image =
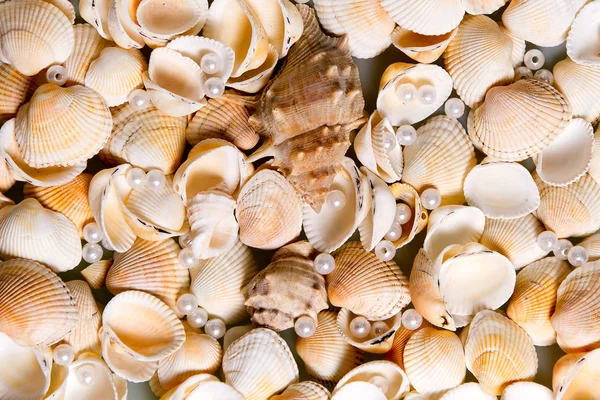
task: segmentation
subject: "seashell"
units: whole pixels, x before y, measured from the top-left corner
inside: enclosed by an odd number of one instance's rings
[[[179,35],[186,34],[196,35],[204,25],[208,16],[208,2],[205,0],[165,1],[145,0],[140,2],[135,13],[136,19],[141,29],[140,34],[149,33],[155,38],[169,40]]]
[[[590,262],[600,259],[600,234],[596,233],[587,237],[581,242],[577,245],[586,249]]]
[[[386,68],[380,81],[380,90],[377,99],[377,110],[381,116],[388,119],[393,126],[410,125],[423,120],[435,112],[448,98],[452,91],[452,79],[444,69],[436,65],[420,64],[394,63]],[[417,88],[423,85],[432,85],[436,90],[436,98],[432,104],[425,105],[418,101],[413,101],[407,104],[397,95],[397,87],[406,83],[414,84]]]
[[[112,2],[106,0],[94,1],[87,0],[83,1],[80,1],[79,7],[79,11],[83,19],[94,27],[97,31],[104,39],[109,40],[113,39],[108,29],[108,15],[111,3]]]
[[[315,382],[307,381],[298,383],[294,384],[287,387],[281,395],[276,395],[270,398],[270,400],[329,400],[332,394],[323,386]]]
[[[588,353],[582,353],[568,354],[559,359],[554,367],[552,380],[555,397],[556,400],[565,400],[592,399],[598,396],[597,378],[599,377],[598,368],[600,350],[595,350]]]
[[[502,21],[506,27],[519,37],[538,46],[549,47],[557,46],[567,39],[567,34],[579,9],[585,4],[586,0],[577,0],[573,1],[565,0],[545,0],[534,2],[525,0],[512,1],[502,15]]]
[[[141,49],[146,43],[155,46],[160,44],[152,40],[151,38],[142,36],[141,29],[135,19],[135,14],[130,11],[136,7],[126,0],[118,0],[107,2],[100,2],[103,6],[105,10],[104,21],[105,26],[101,27],[97,22],[102,18],[95,18],[90,10],[92,6],[100,3],[87,1],[80,3],[80,11],[82,18],[94,26],[103,37],[108,36],[119,46],[123,48],[137,48]]]
[[[529,171],[520,164],[514,163],[489,161],[476,166],[469,172],[464,182],[464,194],[467,201],[470,205],[480,208],[486,217],[498,219],[513,219],[522,217],[536,210],[540,204],[540,193]]]
[[[361,399],[366,398],[374,400],[385,400],[387,399],[385,395],[378,386],[375,385],[368,382],[359,381],[355,381],[348,384],[343,387],[337,392],[332,396],[332,400],[346,400]]]
[[[499,9],[504,6],[507,0],[463,0],[463,6],[466,12],[473,15],[482,14],[491,14]]]
[[[66,282],[66,286],[69,290],[75,302],[79,316],[79,321],[77,326],[64,338],[64,342],[72,346],[76,354],[91,352],[101,355],[101,345],[98,332],[101,326],[101,313],[90,289],[86,282],[79,280]]]
[[[206,400],[219,400],[223,399],[234,400],[243,400],[242,395],[236,390],[227,384],[220,382],[217,378],[212,375],[206,374],[199,374],[190,377],[184,382],[166,393],[161,399],[164,400],[190,400],[201,397]]]
[[[461,0],[448,0],[441,3],[434,0],[426,0],[418,3],[407,0],[382,0],[381,4],[397,24],[414,32],[424,35],[441,35],[451,31],[459,25],[465,13],[465,9]]]
[[[84,279],[92,289],[99,289],[105,286],[105,279],[109,270],[112,265],[112,259],[110,260],[101,260],[94,263],[83,269],[81,273]]]
[[[505,34],[495,21],[484,15],[473,16],[467,15],[459,26],[456,34],[447,47],[444,54],[444,65],[451,77],[457,93],[464,102],[470,107],[478,106],[483,102],[487,92],[492,87],[505,85],[513,82],[514,74],[512,54],[513,50],[513,41],[509,35]]]
[[[369,251],[373,250],[391,228],[393,221],[389,216],[395,215],[396,209],[395,197],[386,183],[377,176],[364,167],[361,167],[360,170],[363,176],[367,177],[369,183],[371,200],[370,201],[371,206],[366,216],[359,225],[358,229],[360,233],[361,242],[364,248]]]
[[[137,290],[149,293],[161,300],[171,308],[174,312],[178,313],[176,304],[178,297],[188,291],[189,283],[189,272],[178,260],[179,247],[173,239],[168,238],[162,241],[148,241],[141,239],[137,239],[131,248],[124,252],[114,254],[114,261],[107,274],[105,283],[109,292],[114,295],[129,290]]]
[[[244,335],[249,332],[254,328],[252,324],[237,326],[227,329],[223,338],[223,350],[225,351],[229,346],[232,343]]]
[[[527,333],[512,321],[498,313],[492,311],[484,310],[476,314],[471,324],[465,346],[466,365],[476,378],[485,393],[493,395],[500,395],[507,386],[516,381],[532,381],[537,373],[538,363],[536,351]]]
[[[346,308],[356,314],[361,315],[370,320],[385,320],[394,316],[410,303],[410,296],[408,288],[408,281],[394,261],[381,261],[375,254],[365,251],[358,242],[348,242],[333,254],[336,267],[326,278],[327,279],[329,300],[333,306]]]
[[[99,93],[109,107],[118,106],[128,101],[128,96],[130,92],[143,86],[142,76],[143,72],[147,70],[148,66],[144,57],[140,51],[136,49],[124,49],[117,47],[107,47],[102,50],[98,57],[90,65],[85,77],[85,85]]]
[[[53,166],[71,166],[83,162],[92,157],[103,147],[109,137],[112,126],[112,121],[109,110],[99,94],[91,89],[81,86],[73,86],[64,88],[51,84],[44,84],[37,89],[28,103],[21,107],[16,117],[15,130],[15,138],[22,153],[23,161],[33,168],[45,168]],[[87,132],[83,136],[79,132]],[[55,138],[60,134],[60,140]]]
[[[402,324],[401,313],[399,313],[392,317],[383,321],[387,324],[388,330],[380,335],[371,335],[366,338],[359,339],[354,337],[350,329],[350,323],[357,315],[344,308],[339,311],[337,318],[337,326],[340,333],[345,340],[352,345],[360,349],[370,353],[381,354],[388,352],[391,348],[394,340],[395,334],[400,328]]]
[[[181,163],[186,143],[185,139],[186,119],[182,117],[171,117],[162,113],[155,108],[151,107],[136,112],[128,103],[124,105],[111,109],[113,120],[113,129],[108,141],[99,154],[104,163],[110,166],[114,166],[124,163],[128,163],[146,170],[159,169],[166,174],[173,174]]]
[[[523,217],[512,219],[496,219],[486,218],[485,223],[485,228],[479,242],[486,247],[503,255],[509,259],[517,270],[527,265],[544,257],[547,253],[541,249],[537,243],[537,236],[546,230],[543,225],[533,214],[528,214]]]
[[[449,331],[432,328],[424,328],[413,334],[406,345],[404,352],[404,365],[411,384],[419,393],[431,396],[437,396],[448,390],[457,386],[463,382],[466,376],[465,355],[461,341],[455,333]]]
[[[0,256],[5,260],[16,258],[24,258],[40,262],[46,265],[55,272],[63,272],[75,268],[81,260],[81,246],[79,233],[73,223],[62,214],[46,209],[35,199],[25,199],[20,204],[6,206],[0,210],[0,249]]]
[[[246,300],[244,304],[251,316],[252,322],[256,325],[265,326],[276,331],[282,331],[294,326],[294,321],[304,315],[310,316],[317,323],[317,314],[321,311],[328,308],[327,301],[327,293],[325,287],[325,279],[315,270],[313,260],[317,253],[305,240],[285,246],[274,255],[270,264],[256,275],[244,288],[242,292]]]
[[[363,165],[386,182],[391,183],[400,180],[402,175],[403,163],[402,147],[398,144],[391,150],[384,148],[384,135],[395,135],[393,127],[388,119],[382,119],[376,110],[369,118],[368,122],[361,128],[354,141],[354,149],[358,159]]]
[[[556,333],[549,322],[555,310],[557,291],[561,283],[571,271],[567,262],[559,260],[553,257],[548,257],[533,263],[524,268],[517,276],[515,291],[508,305],[507,315],[527,332],[536,346],[547,346],[556,343]]]
[[[408,329],[401,325],[396,332],[393,338],[392,348],[385,355],[385,359],[393,362],[397,364],[400,368],[405,369],[404,362],[404,353],[405,347],[409,340],[412,335],[420,330],[431,326],[428,321],[424,319],[422,325],[415,330]]]
[[[383,378],[387,386],[385,390],[381,389],[385,395],[386,400],[398,400],[404,395],[408,393],[410,389],[410,384],[407,375],[399,366],[394,363],[389,361],[380,360],[368,362],[357,367],[347,373],[337,384],[333,392],[334,396],[346,386],[356,382],[370,382],[374,378],[378,379]]]
[[[85,85],[85,77],[88,70],[93,61],[99,57],[102,51],[109,43],[102,38],[94,28],[94,27],[88,24],[77,24],[73,26],[74,38],[74,45],[73,50],[64,63],[64,66],[67,71],[67,80],[64,86]]]
[[[240,227],[240,241],[249,246],[262,249],[278,249],[298,236],[302,229],[302,202],[295,190],[285,179],[282,175],[277,172],[267,169],[256,172],[242,188],[238,196],[235,214]]]
[[[398,204],[402,203],[406,204],[410,207],[412,216],[410,221],[402,225],[402,235],[398,240],[393,242],[396,248],[399,248],[411,242],[417,234],[421,232],[427,225],[428,217],[427,210],[422,206],[420,196],[412,186],[402,183],[394,183],[390,188]]]
[[[257,93],[266,86],[277,64],[279,55],[274,47],[269,44],[268,54],[263,63],[257,68],[247,71],[238,77],[231,77],[226,83],[227,86],[247,93]]]
[[[69,182],[61,185],[46,187],[41,187],[26,183],[23,190],[25,198],[35,198],[44,208],[61,213],[73,222],[79,233],[80,237],[83,237],[83,229],[85,225],[94,221],[88,200],[88,189],[93,175],[86,173],[82,173]]]
[[[544,386],[533,382],[516,382],[507,387],[502,394],[501,400],[517,400],[527,398],[543,400],[554,400],[554,396],[552,391]]]
[[[2,43],[2,61],[10,64],[21,73],[28,76],[34,76],[43,69],[53,64],[59,64],[65,61],[73,50],[74,42],[74,37],[72,24],[68,17],[57,7],[47,2],[39,0],[29,0],[25,1],[7,1],[0,4],[0,39]]]
[[[561,94],[551,86],[538,80],[520,80],[508,86],[491,88],[486,95],[486,99],[480,107],[469,114],[468,123],[468,132],[476,147],[480,149],[489,156],[502,161],[519,161],[539,153],[551,143],[563,132],[571,118],[570,107]]]
[[[406,55],[417,62],[426,64],[435,62],[440,57],[456,34],[456,28],[447,33],[440,35],[423,35],[404,28],[398,25],[394,30],[391,35],[392,44]]]
[[[472,382],[464,383],[445,393],[440,399],[441,400],[497,400],[496,396],[489,395],[484,392],[480,384]]]
[[[191,36],[187,35],[176,38],[176,39],[168,43],[167,48],[177,51],[182,55],[194,61],[197,65],[201,65],[201,61],[204,55],[211,53],[217,54],[223,63],[220,73],[212,74],[210,76],[218,77],[224,82],[228,80],[233,70],[235,55],[232,49],[226,45],[218,41],[205,37]],[[202,72],[203,76],[206,74]]]
[[[196,297],[200,306],[210,314],[222,319],[227,325],[235,323],[247,317],[242,290],[258,272],[258,267],[249,248],[237,241],[230,250],[216,257],[200,261],[198,267],[191,270],[192,276],[191,291]]]
[[[1,124],[16,116],[19,108],[26,102],[27,92],[30,85],[33,79],[32,78],[22,74],[11,65],[0,62],[0,124]]]
[[[267,398],[281,391],[289,385],[298,382],[298,368],[291,352],[285,341],[274,332],[268,329],[258,328],[251,331],[230,345],[223,355],[223,374],[227,383],[240,392],[246,400],[259,400]]]
[[[43,0],[46,2],[56,7],[62,11],[68,18],[71,24],[74,24],[76,18],[76,14],[74,6],[69,0]]]
[[[323,311],[318,314],[318,322],[317,327],[313,335],[307,338],[297,337],[295,348],[297,353],[303,361],[309,375],[315,378],[322,383],[334,385],[347,373],[364,362],[364,352],[348,343],[341,335],[337,327],[336,320],[336,313],[333,311]]]
[[[46,347],[60,341],[77,326],[79,318],[76,305],[69,290],[57,275],[37,262],[23,259],[15,259],[0,263],[0,332],[6,334],[19,345],[24,346]]]
[[[523,63],[524,57],[526,50],[526,45],[525,40],[521,39],[508,29],[502,24],[498,22],[499,28],[500,26],[501,31],[510,37],[513,43],[512,53],[511,58],[514,69],[519,66]]]
[[[371,196],[368,178],[361,174],[354,161],[349,158],[345,158],[342,163],[342,168],[335,176],[329,190],[340,190],[345,196],[345,203],[343,207],[333,208],[327,204],[317,213],[311,205],[305,202],[303,213],[303,225],[306,236],[313,247],[322,252],[332,252],[344,244],[356,230],[361,222],[365,219],[370,209]]]
[[[12,175],[12,172],[8,164],[4,159],[0,159],[0,192],[5,192],[9,190],[14,184],[16,182]],[[4,200],[3,198],[0,202]]]
[[[333,0],[315,0],[314,5],[319,20],[325,29],[335,35],[347,35],[350,50],[353,56],[359,58],[372,58],[384,52],[391,44],[390,36],[395,27],[395,23],[379,1],[375,0],[360,1],[352,0],[337,1]]]
[[[49,387],[52,361],[52,352],[50,348],[25,347],[16,343],[8,336],[0,332],[0,346],[2,349],[3,356],[0,362],[0,397],[4,399],[13,399],[17,400],[39,398],[43,398]],[[15,367],[19,369],[15,375]]]
[[[600,75],[600,69],[591,66],[578,64],[569,58],[559,62],[554,66],[553,73],[555,80],[555,86],[564,96],[571,108],[574,117],[580,117],[593,124],[600,118],[600,102],[595,96],[599,87],[596,86]]]
[[[600,346],[600,336],[597,328],[599,315],[597,311],[600,307],[594,294],[600,284],[600,262],[591,262],[573,270],[561,283],[557,295],[556,308],[550,322],[557,334],[557,341],[563,352],[572,353],[592,350]]]
[[[417,132],[417,138],[415,142],[403,150],[404,162],[404,168],[402,182],[410,185],[420,193],[427,188],[433,187],[439,191],[442,197],[442,205],[451,204],[464,204],[463,185],[468,173],[477,163],[473,146],[459,121],[445,116],[438,116],[428,120],[426,124],[420,127]]]

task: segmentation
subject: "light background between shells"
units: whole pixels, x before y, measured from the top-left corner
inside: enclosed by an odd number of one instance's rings
[[[379,81],[386,67],[395,62],[415,63],[392,45],[383,53],[375,58],[367,59],[355,59],[359,72],[365,100],[365,107],[369,114],[374,111],[379,85]],[[536,347],[539,360],[539,369],[535,381],[551,388],[553,366],[564,353],[557,345],[546,347]],[[395,260],[401,268],[405,276],[409,276],[413,261],[419,249],[423,246],[426,230],[423,230],[410,244],[397,250]],[[148,383],[134,383],[128,382],[128,400],[139,400],[158,399],[151,391]],[[541,48],[546,58],[545,68],[551,71],[553,67],[557,62],[566,58],[566,49],[564,44],[551,48]],[[251,248],[259,266],[263,268],[269,263],[272,253]],[[5,194],[16,202],[23,199],[23,182],[18,182]],[[82,264],[75,269],[65,273],[59,274],[63,280],[81,279],[80,271],[86,264],[82,260]],[[104,168],[103,164],[96,157],[88,162],[87,172],[95,173]],[[105,289],[93,290],[95,298],[105,305],[111,296]],[[295,335],[292,328],[281,333],[282,337],[286,340],[295,354],[294,347]],[[304,371],[302,360],[294,354],[300,369],[300,380],[309,380],[308,374]],[[489,16],[499,22],[506,6]],[[367,352],[366,361],[382,357]],[[466,119],[468,112],[459,120],[466,128]],[[79,16],[78,7],[79,0],[70,0],[74,5]],[[467,381],[476,381],[471,374],[467,372]],[[525,165],[532,171],[533,165],[530,160]],[[436,64],[443,66],[443,60],[441,56]],[[147,57],[150,49],[144,48],[143,52]],[[443,114],[443,105],[435,114]],[[350,239],[358,241],[358,232]],[[352,146],[349,150],[349,155],[354,156]],[[76,23],[85,22],[78,16]],[[478,161],[483,158],[479,152]],[[104,260],[110,257],[105,253]],[[528,50],[532,45],[528,43]],[[450,97],[457,97],[455,93]],[[312,6],[312,1],[307,4]]]

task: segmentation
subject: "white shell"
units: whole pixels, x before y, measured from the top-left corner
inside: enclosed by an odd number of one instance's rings
[[[166,47],[170,49],[175,50],[182,55],[191,59],[197,64],[200,65],[203,56],[210,53],[214,53],[218,55],[223,65],[219,73],[211,76],[216,76],[225,82],[229,79],[233,70],[235,55],[233,51],[229,46],[217,41],[206,37],[198,36],[181,36],[170,42]]]
[[[591,1],[580,10],[573,22],[567,38],[567,46],[566,44],[567,53],[572,60],[579,64],[600,67],[600,37],[596,34],[600,26],[600,2],[596,1]]]
[[[158,367],[158,361],[142,361],[138,360],[128,352],[114,340],[101,328],[99,334],[102,346],[102,357],[113,372],[121,378],[135,383],[148,381],[154,374]]]
[[[516,382],[507,387],[502,394],[501,400],[520,400],[524,399],[539,400],[554,400],[554,395],[552,391],[546,387],[537,383],[531,382]]]
[[[486,394],[478,383],[471,382],[460,385],[444,394],[439,400],[497,400],[496,396]]]
[[[365,363],[353,369],[345,375],[342,378],[337,384],[333,392],[334,396],[347,385],[353,382],[368,382],[374,376],[383,377],[388,385],[387,391],[384,393],[387,400],[398,400],[404,395],[408,393],[410,388],[410,383],[406,374],[397,364],[390,361],[379,360]]]
[[[597,121],[600,116],[600,101],[595,94],[600,90],[600,69],[593,66],[583,65],[576,63],[568,57],[555,65],[553,71],[555,82],[555,87],[562,93],[572,109],[573,116],[582,118],[593,124]]]
[[[599,371],[600,367],[600,350],[596,349],[588,353],[580,353],[568,354],[559,359],[554,368],[553,373],[553,388],[556,400],[568,400],[595,399],[598,394],[598,389],[597,382],[600,375]]]
[[[383,238],[392,226],[393,220],[391,216],[395,215],[396,209],[396,201],[391,191],[386,183],[374,174],[364,167],[360,167],[361,176],[366,176],[371,189],[369,193],[371,196],[371,206],[365,217],[358,227],[360,233],[361,243],[366,250],[371,251]]]
[[[410,0],[382,0],[381,3],[384,9],[387,11],[397,24],[405,28],[423,35],[440,35],[449,32],[458,26],[463,18],[465,11],[462,0],[426,0],[417,2]]]
[[[238,77],[232,77],[226,82],[226,86],[248,93],[256,93],[266,86],[278,62],[278,54],[276,49],[269,43],[269,50],[264,62],[258,67],[252,70],[246,72]]]
[[[331,400],[358,400],[362,399],[377,400],[387,400],[386,396],[383,393],[380,388],[370,383],[361,381],[355,381],[349,383],[336,392],[331,398]]]
[[[502,7],[509,0],[463,0],[462,2],[465,9],[467,13],[475,15],[480,14],[491,14]]]
[[[398,25],[392,33],[392,44],[409,57],[418,62],[425,63],[433,63],[440,57],[456,34],[457,28],[451,31],[442,35],[437,35],[431,36],[419,34]]]

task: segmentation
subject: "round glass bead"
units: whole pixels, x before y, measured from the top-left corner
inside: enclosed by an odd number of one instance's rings
[[[389,386],[386,378],[380,375],[375,375],[370,378],[369,379],[369,383],[370,383],[377,387],[385,394],[387,393]]]
[[[104,237],[101,242],[102,247],[108,251],[114,251],[114,249],[106,237]]]
[[[220,58],[218,54],[212,52],[208,52],[210,53],[205,54],[201,59],[200,65],[203,72],[210,75],[219,73],[222,68],[222,63]]]
[[[196,267],[199,261],[195,256],[194,253],[192,249],[188,247],[181,249],[178,255],[178,258],[181,265],[186,268],[190,269]]]
[[[321,275],[326,275],[330,273],[334,270],[335,266],[335,262],[334,257],[327,253],[321,253],[315,258],[314,262],[314,266],[318,273],[323,274]]]
[[[433,104],[436,100],[436,90],[434,86],[430,85],[424,85],[418,88],[418,98],[420,102],[421,103],[425,105],[429,105]]]
[[[332,208],[335,209],[340,209],[344,207],[346,203],[346,197],[344,193],[342,191],[338,190],[332,190],[327,194],[326,201],[327,205]]]
[[[441,203],[441,196],[438,190],[429,188],[422,192],[421,197],[421,201],[424,207],[428,210],[433,210],[439,207]]]
[[[53,351],[53,359],[55,363],[61,366],[67,366],[72,363],[75,357],[75,351],[71,345],[65,344],[57,345]]]
[[[413,84],[409,83],[405,83],[397,86],[396,92],[401,101],[405,104],[407,104],[413,101],[417,98],[418,93],[416,88]]]
[[[572,243],[569,240],[565,239],[560,239],[557,243],[553,250],[553,253],[556,258],[563,261],[568,259],[568,254],[569,250],[573,247]]]
[[[552,251],[558,243],[558,237],[554,232],[550,231],[544,231],[538,235],[537,239],[537,243],[540,248],[545,251],[548,252]]]
[[[410,207],[406,204],[404,203],[399,203],[401,204],[397,204],[396,208],[395,221],[396,222],[400,223],[402,225],[408,223],[411,219],[412,215],[412,211]]]
[[[216,77],[213,77],[206,80],[204,84],[204,90],[207,97],[212,98],[217,98],[221,96],[224,92],[225,87],[224,83],[221,79]]]
[[[378,258],[383,261],[389,261],[393,259],[396,253],[396,249],[393,243],[387,240],[383,240],[377,244],[375,248],[375,253]]]
[[[446,101],[444,109],[445,109],[445,114],[450,118],[456,119],[460,118],[464,115],[465,109],[465,105],[463,101],[459,98],[451,98]]]
[[[407,309],[402,315],[402,323],[405,328],[410,330],[414,330],[418,329],[421,325],[423,321],[421,314],[415,309]]]
[[[533,77],[533,73],[530,69],[525,66],[521,66],[515,69],[514,83],[515,82],[524,79],[532,79]]]
[[[392,225],[388,231],[385,236],[385,239],[393,242],[397,240],[401,237],[402,233],[402,226],[397,222],[393,222]]]
[[[316,329],[316,324],[313,318],[307,315],[303,315],[296,319],[294,326],[295,331],[298,336],[304,338],[309,337],[313,335]]]
[[[393,133],[389,132],[390,131],[386,131],[383,135],[383,146],[386,151],[391,151],[396,147],[398,143],[396,138]]]
[[[83,227],[83,237],[86,242],[91,243],[97,243],[101,242],[104,237],[103,233],[99,226],[94,222],[92,222]]]
[[[86,243],[82,249],[82,256],[84,260],[88,263],[94,263],[102,259],[103,253],[103,249],[99,244],[95,243]]]
[[[146,175],[146,184],[150,186],[151,188],[158,189],[165,185],[166,183],[166,179],[165,175],[162,171],[157,169],[154,169],[149,171]]]
[[[225,323],[221,319],[216,318],[208,320],[204,327],[205,333],[215,338],[215,339],[219,339],[225,335],[226,329]]]
[[[133,109],[137,111],[141,111],[149,107],[151,102],[148,92],[142,89],[135,89],[129,93],[128,98],[128,103]]]
[[[196,307],[191,313],[187,314],[186,319],[189,325],[194,328],[199,328],[204,327],[208,320],[208,314],[206,310],[200,307]]]
[[[189,231],[184,234],[180,236],[179,235],[178,242],[179,244],[182,249],[186,248],[191,246],[192,242],[192,238],[191,231],[190,233]]]
[[[371,331],[371,324],[366,318],[361,316],[357,316],[351,320],[350,325],[350,331],[353,336],[358,339],[362,339],[368,337]]]
[[[574,246],[568,250],[567,254],[568,258],[568,262],[575,267],[579,267],[588,262],[589,258],[587,251],[584,247],[578,246]]]
[[[417,131],[413,126],[409,125],[403,125],[398,128],[396,132],[396,138],[398,143],[403,146],[407,146],[411,145],[416,141],[417,137]]]
[[[380,336],[386,333],[389,329],[389,327],[387,323],[383,321],[377,321],[372,324],[371,331],[371,336],[376,337]]]
[[[78,368],[76,372],[76,376],[78,381],[83,385],[89,386],[94,383],[95,373],[96,373],[96,369],[93,365],[89,364],[85,364]]]
[[[534,79],[545,82],[546,83],[550,85],[554,85],[554,78],[553,74],[549,70],[543,69],[537,71],[534,75]]]
[[[58,86],[63,86],[66,82],[68,78],[68,74],[66,68],[60,65],[53,65],[47,69],[46,74],[47,81]]]
[[[545,61],[545,57],[543,53],[538,49],[531,49],[525,53],[524,58],[524,65],[533,71],[538,70],[543,67]]]
[[[144,170],[140,168],[132,168],[127,171],[126,178],[127,182],[131,188],[136,189],[141,189],[145,184],[147,179],[146,174]]]
[[[187,315],[195,311],[198,307],[198,302],[197,297],[190,293],[187,293],[182,295],[178,298],[176,303],[178,311],[182,314]]]

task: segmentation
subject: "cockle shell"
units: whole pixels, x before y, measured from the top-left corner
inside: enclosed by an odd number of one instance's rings
[[[317,253],[305,240],[285,246],[274,254],[272,261],[268,266],[257,274],[243,290],[243,294],[246,300],[244,304],[247,308],[253,322],[257,325],[265,326],[276,331],[281,331],[293,327],[295,319],[307,314],[317,323],[317,314],[321,311],[328,308],[327,301],[327,293],[325,287],[325,279],[315,270],[313,261]]]
[[[244,400],[243,396],[236,390],[230,386],[219,381],[215,376],[207,374],[199,374],[190,377],[181,384],[167,392],[161,399],[166,400],[220,400],[224,399],[233,400]]]
[[[247,71],[239,77],[230,77],[226,84],[229,87],[248,93],[257,93],[267,84],[277,64],[279,55],[274,47],[270,43],[269,45],[267,56],[263,63],[257,68]]]
[[[14,184],[16,182],[12,175],[12,172],[8,164],[4,159],[0,159],[0,192],[4,193],[10,189]]]
[[[121,346],[105,332],[104,328],[100,328],[99,333],[102,346],[102,357],[113,372],[120,378],[136,383],[148,381],[156,371],[158,367],[158,361],[141,361],[137,359],[125,349]]]
[[[268,329],[258,328],[251,331],[230,345],[224,353],[222,368],[226,382],[241,393],[246,400],[262,400],[281,391],[289,385],[298,382],[298,367],[286,342],[276,333]]]
[[[79,316],[78,325],[64,338],[64,342],[72,346],[76,354],[87,352],[91,352],[101,355],[101,345],[98,332],[101,326],[101,313],[90,288],[86,282],[79,280],[66,282],[66,285],[70,292],[76,304]]]
[[[402,183],[396,183],[390,186],[391,191],[396,199],[397,203],[404,203],[410,207],[412,214],[411,220],[402,225],[402,233],[400,238],[393,242],[396,248],[399,248],[411,242],[417,234],[421,232],[427,225],[428,219],[428,214],[426,209],[422,206],[420,197],[416,190],[410,185]]]
[[[526,398],[540,400],[554,400],[554,396],[552,391],[546,387],[537,383],[524,381],[526,382],[517,382],[509,385],[502,394],[501,400],[518,400]]]
[[[141,28],[141,34],[148,32],[158,39],[169,40],[179,35],[185,34],[196,35],[205,24],[208,14],[208,2],[204,0],[168,1],[144,0],[139,3],[136,12],[136,19]]]
[[[84,226],[94,221],[88,200],[88,189],[92,178],[92,174],[82,173],[69,182],[62,185],[51,186],[47,187],[41,187],[26,183],[23,190],[25,198],[35,198],[44,208],[61,213],[71,220],[79,232],[81,238]]]
[[[456,34],[446,49],[444,55],[444,64],[452,79],[454,87],[462,100],[470,107],[478,106],[484,99],[487,91],[492,87],[500,85],[505,85],[513,81],[514,74],[512,58],[513,43],[511,38],[501,30],[497,23],[487,16],[481,15],[474,16],[468,15],[459,26]]]
[[[566,50],[569,57],[578,64],[587,65],[594,67],[600,66],[600,58],[598,55],[600,47],[600,41],[594,34],[600,26],[598,22],[600,14],[600,3],[592,1],[580,9],[571,26],[567,39]],[[582,0],[580,0],[576,3],[586,3]]]
[[[422,63],[433,63],[440,57],[456,34],[456,28],[447,33],[440,35],[423,35],[404,28],[398,25],[391,34],[392,44],[406,55],[416,61]]]
[[[346,309],[342,308],[339,312],[337,318],[337,326],[340,333],[345,340],[352,345],[366,352],[378,354],[382,354],[387,352],[391,349],[394,340],[395,334],[400,328],[402,324],[401,313],[399,313],[388,319],[384,320],[388,327],[387,331],[380,335],[371,334],[365,338],[355,338],[350,329],[350,323],[357,315]]]
[[[237,241],[231,249],[216,257],[200,261],[197,267],[191,269],[192,279],[190,289],[197,299],[200,306],[210,314],[222,319],[227,325],[235,323],[247,317],[242,290],[258,272],[258,267],[249,248]]]
[[[526,332],[513,322],[500,314],[492,311],[485,310],[476,314],[470,326],[465,345],[466,366],[478,380],[484,392],[494,395],[500,395],[507,386],[516,381],[532,381],[537,373],[538,361],[535,348]]]
[[[513,45],[511,58],[513,67],[517,68],[519,66],[523,63],[524,57],[526,50],[526,42],[522,39],[517,36],[511,31],[504,26],[503,24],[499,23],[498,25],[502,31],[511,38]]]
[[[440,330],[433,328],[424,328],[412,335],[404,350],[404,365],[411,384],[419,393],[436,396],[459,385],[464,381],[466,374],[465,355],[461,341],[455,333],[445,330]]]
[[[237,326],[227,329],[223,338],[223,349],[224,351],[235,341],[247,333],[254,329],[254,326],[251,324],[245,325]]]
[[[270,400],[329,400],[332,394],[323,386],[315,382],[307,381],[298,383],[294,384],[287,387],[281,395],[276,395],[270,398]]]
[[[385,355],[385,359],[393,362],[397,364],[400,368],[405,369],[404,362],[404,351],[407,343],[411,336],[418,331],[427,327],[431,327],[428,321],[424,319],[420,327],[414,330],[408,329],[401,324],[394,336],[392,347]]]
[[[595,350],[588,353],[582,353],[568,354],[560,358],[554,367],[552,380],[552,384],[556,400],[568,400],[593,399],[598,396],[598,389],[597,382],[600,375],[600,350]]]
[[[77,24],[73,26],[74,36],[74,45],[73,50],[63,65],[67,71],[67,80],[64,86],[85,85],[85,76],[92,62],[97,59],[101,52],[109,43],[98,34],[94,27],[88,24]]]
[[[231,48],[220,42],[206,37],[190,36],[181,36],[170,42],[167,46],[167,48],[178,51],[182,55],[192,60],[199,66],[202,59],[206,54],[213,53],[219,57],[223,65],[218,73],[209,75],[212,77],[217,77],[225,82],[230,76],[233,70],[235,54]],[[203,71],[202,75],[206,75]]]
[[[403,150],[404,166],[402,182],[410,185],[420,193],[427,188],[436,188],[442,196],[442,205],[451,204],[464,204],[463,185],[468,173],[476,164],[474,149],[460,122],[445,116],[438,116],[430,119],[417,130],[417,141]]]
[[[600,69],[592,66],[578,64],[569,58],[559,62],[554,66],[553,73],[555,80],[555,86],[563,95],[572,108],[573,117],[580,117],[593,124],[597,121],[600,116],[600,100],[596,98],[595,94],[600,88]]]
[[[298,337],[296,340],[296,351],[303,361],[309,375],[315,378],[322,383],[334,385],[347,373],[364,362],[364,352],[348,343],[341,335],[337,327],[336,320],[336,313],[333,311],[321,311],[318,316],[318,322],[317,327],[313,335],[307,338]]]
[[[73,50],[74,38],[72,23],[66,15],[57,7],[47,2],[39,0],[26,0],[24,1],[6,1],[0,4],[0,40],[2,44],[2,61],[11,64],[21,73],[28,76],[33,76],[45,68],[53,64],[59,64],[65,61]]]
[[[16,205],[8,205],[0,210],[0,255],[5,260],[16,258],[25,258],[37,261],[46,265],[56,272],[63,272],[75,268],[82,259],[80,237],[76,227],[67,217],[59,213],[46,209],[35,199],[26,199]]]
[[[563,280],[558,289],[556,307],[551,319],[551,324],[557,334],[557,342],[564,351],[568,353],[587,351],[600,347],[600,334],[597,328],[600,316],[600,304],[595,294],[600,286],[600,263],[596,261],[575,269]]]
[[[357,367],[347,373],[337,384],[333,392],[334,396],[347,385],[353,382],[368,382],[375,377],[382,377],[387,385],[385,391],[382,390],[387,400],[398,400],[404,395],[409,392],[410,384],[406,373],[396,364],[389,361],[380,360],[368,362]]]
[[[331,399],[334,400],[346,400],[361,399],[382,400],[386,400],[386,397],[379,387],[369,382],[356,381],[349,383],[336,392]]]
[[[410,0],[382,0],[381,4],[397,24],[407,29],[423,35],[441,35],[451,31],[459,25],[465,13],[462,0],[444,0],[441,2],[434,0],[427,0],[419,2],[414,2]]]
[[[0,332],[6,334],[19,345],[27,346],[44,347],[56,343],[62,339],[77,326],[79,318],[78,311],[74,300],[69,290],[57,275],[37,262],[23,259],[15,259],[0,263]]]
[[[472,382],[464,383],[445,393],[439,400],[497,400],[496,396],[489,395],[484,392],[480,384]]]
[[[369,210],[364,218],[359,225],[359,229],[361,242],[364,248],[369,251],[373,250],[391,228],[393,221],[389,216],[395,215],[396,205],[395,198],[392,192],[384,181],[364,167],[360,167],[361,174],[367,177],[370,189],[369,194],[371,197]]]
[[[92,289],[99,289],[105,286],[105,279],[112,264],[112,260],[100,260],[90,265],[82,270],[81,273],[84,279]]]
[[[336,266],[333,272],[327,275],[328,293],[331,304],[335,306],[347,308],[354,313],[365,317],[371,320],[387,320],[399,312],[410,303],[410,297],[407,280],[398,266],[393,260],[387,261],[381,261],[375,254],[365,251],[358,242],[348,242],[333,254]]]
[[[600,259],[600,235],[598,232],[587,237],[581,242],[577,245],[586,249],[590,262]]]
[[[482,14],[491,14],[501,8],[508,0],[463,0],[462,2],[466,12],[473,15]]]
[[[3,123],[10,119],[15,117],[20,107],[25,103],[28,89],[31,83],[33,78],[27,76],[22,74],[9,64],[0,62],[0,123]]]

